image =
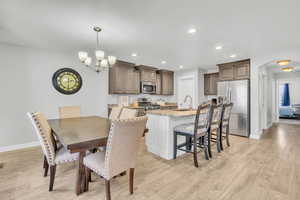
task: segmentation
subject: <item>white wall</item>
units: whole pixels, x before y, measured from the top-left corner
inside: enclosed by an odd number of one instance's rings
[[[107,116],[107,104],[118,103],[118,95],[108,95],[108,72],[103,72],[98,74],[83,66],[77,59],[77,52],[54,52],[9,45],[4,44],[0,44],[0,83],[1,87],[0,114],[0,151],[7,149],[11,146],[36,142],[37,138],[26,115],[26,112],[41,111],[49,118],[58,118],[58,106],[75,105],[80,105],[82,110],[82,115],[92,115]],[[52,76],[55,71],[64,67],[70,67],[76,70],[81,74],[83,81],[83,85],[80,91],[73,95],[64,95],[57,92],[52,85]],[[175,100],[174,97],[157,96],[153,98],[164,98],[167,100]],[[132,100],[144,95],[130,96]]]
[[[205,96],[204,95],[204,71],[200,69],[189,69],[191,70],[186,70],[176,71],[175,76],[175,90],[177,95],[178,93],[178,83],[181,78],[188,77],[193,77],[194,81],[195,88],[194,89],[195,99],[193,99],[194,108],[202,102],[206,100]],[[177,98],[178,100],[178,95]],[[178,103],[180,103],[179,101]]]
[[[63,53],[49,52],[16,46],[6,45],[0,45],[0,80],[1,90],[0,119],[1,123],[0,128],[0,132],[1,138],[0,143],[0,147],[29,143],[37,140],[30,123],[26,116],[26,112],[31,111],[38,111],[42,112],[49,118],[58,118],[58,107],[68,105],[81,105],[83,115],[97,115],[106,116],[106,105],[108,101],[107,90],[107,73],[97,74],[81,66],[77,61],[76,52]],[[54,72],[58,69],[63,67],[72,67],[80,73],[83,79],[83,84],[82,88],[77,94],[71,95],[64,95],[59,93],[53,88],[51,80]]]
[[[266,109],[265,114],[266,120],[263,128],[266,129],[267,129],[272,125],[274,120],[274,116],[276,112],[275,106],[276,100],[275,96],[276,94],[276,80],[275,80],[273,75],[270,71],[266,70],[267,74],[266,75],[265,86],[264,91],[266,95],[265,103],[266,105]]]

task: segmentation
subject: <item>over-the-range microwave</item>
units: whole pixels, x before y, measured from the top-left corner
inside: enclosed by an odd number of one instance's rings
[[[155,94],[156,92],[156,83],[148,81],[142,81],[141,84],[141,93],[146,94]]]

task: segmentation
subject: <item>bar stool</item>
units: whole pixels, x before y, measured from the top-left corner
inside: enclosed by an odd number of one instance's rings
[[[221,145],[222,141],[221,132],[221,125],[222,119],[223,105],[221,104],[217,105],[212,105],[212,117],[211,121],[208,135],[209,141],[209,146],[208,144],[209,152],[209,157],[212,157],[211,148],[210,142],[216,142],[217,144],[217,151],[220,152],[221,152]],[[211,137],[214,136],[216,137]]]
[[[199,105],[197,111],[196,117],[194,123],[184,124],[175,127],[174,130],[174,139],[173,154],[173,158],[176,159],[177,155],[177,150],[178,150],[193,154],[194,162],[195,167],[198,167],[198,162],[197,158],[198,148],[203,149],[204,151],[205,157],[208,161],[209,157],[208,150],[208,136],[211,119],[211,105]],[[185,142],[181,144],[177,144],[177,137],[178,135],[183,136],[187,139],[186,140]]]
[[[233,103],[227,103],[229,104],[224,104],[223,107],[222,117],[221,126],[221,137],[222,135],[221,144],[221,150],[223,150],[223,146],[222,141],[223,138],[226,139],[226,143],[228,147],[230,146],[229,137],[229,123],[231,114],[232,106],[233,108]],[[225,137],[224,135],[225,133]]]

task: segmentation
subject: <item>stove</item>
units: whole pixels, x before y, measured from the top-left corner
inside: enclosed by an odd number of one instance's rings
[[[145,98],[139,98],[138,100],[138,104],[139,106],[144,108],[146,110],[155,110],[160,109],[160,105],[152,103],[149,99]]]
[[[148,105],[144,107],[146,111],[147,110],[156,110],[160,109],[160,105],[156,104],[151,104],[149,105]]]

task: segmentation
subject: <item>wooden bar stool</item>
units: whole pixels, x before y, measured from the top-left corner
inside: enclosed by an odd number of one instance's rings
[[[219,105],[212,105],[212,117],[209,130],[209,147],[208,145],[209,151],[209,156],[212,157],[211,148],[210,142],[214,142],[217,143],[217,151],[220,152],[221,152],[221,145],[222,141],[221,132],[221,125],[222,119],[223,105],[221,104]]]
[[[177,150],[183,151],[188,153],[192,153],[194,158],[194,163],[195,167],[198,167],[198,162],[197,158],[198,148],[203,149],[204,151],[205,157],[208,161],[209,158],[208,149],[209,140],[208,142],[208,136],[211,119],[211,105],[199,105],[197,111],[196,117],[194,123],[180,125],[174,128],[174,139],[173,154],[173,158],[176,159],[177,155]],[[177,144],[177,139],[178,135],[186,137],[186,142],[181,144]]]
[[[232,106],[233,108],[233,103],[228,103],[230,104],[224,104],[223,107],[222,117],[221,126],[221,137],[222,135],[221,144],[221,150],[223,150],[223,146],[222,141],[224,139],[226,139],[226,143],[228,147],[230,146],[229,137],[229,123],[231,114]]]

